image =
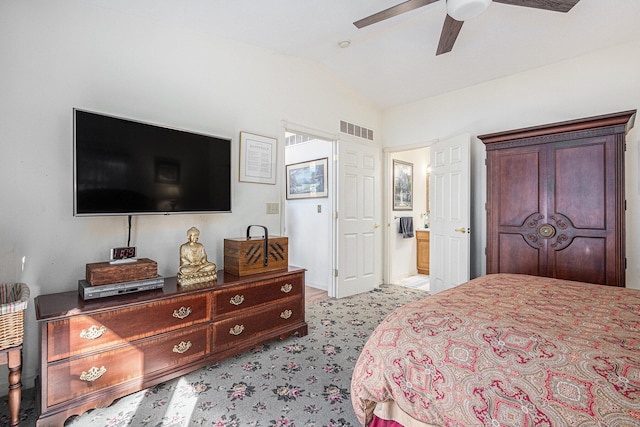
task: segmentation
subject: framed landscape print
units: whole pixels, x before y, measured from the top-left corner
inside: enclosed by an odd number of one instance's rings
[[[294,199],[315,198],[328,197],[327,178],[328,158],[319,159],[293,164],[286,166],[286,198],[289,200]]]
[[[413,164],[397,160],[393,160],[393,210],[412,210],[413,200]]]

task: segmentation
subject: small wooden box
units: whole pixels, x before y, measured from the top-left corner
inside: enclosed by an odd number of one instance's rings
[[[284,269],[288,268],[288,237],[268,236],[268,243],[267,252],[268,256],[266,266],[265,263],[265,242],[264,238],[244,238],[224,239],[224,271],[238,276],[242,276]]]
[[[141,258],[134,262],[122,264],[111,264],[107,262],[92,263],[86,265],[86,281],[92,286],[127,282],[152,278],[157,277],[157,263],[151,259],[145,258]]]

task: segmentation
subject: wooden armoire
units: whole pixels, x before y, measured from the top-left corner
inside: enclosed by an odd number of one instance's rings
[[[552,277],[616,286],[625,286],[625,213],[624,158],[626,133],[633,127],[636,110],[478,136],[486,146],[487,186],[487,273],[518,273]]]

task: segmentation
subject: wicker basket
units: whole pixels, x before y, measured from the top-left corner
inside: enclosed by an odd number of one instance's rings
[[[22,344],[24,331],[24,311],[27,307],[27,303],[30,295],[29,289],[25,283],[11,283],[9,284],[0,284],[0,350],[2,350]]]

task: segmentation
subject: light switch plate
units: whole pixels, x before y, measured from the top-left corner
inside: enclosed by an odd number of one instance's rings
[[[279,203],[267,203],[266,206],[266,213],[269,214],[279,214]]]

